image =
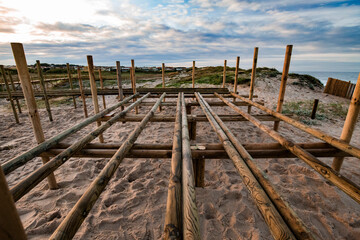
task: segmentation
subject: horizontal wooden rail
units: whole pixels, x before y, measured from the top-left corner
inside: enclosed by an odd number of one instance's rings
[[[70,135],[82,129],[92,123],[108,114],[133,99],[137,95],[133,95],[126,98],[122,101],[109,108],[104,110],[97,114],[72,127],[49,139],[41,143],[35,147],[20,155],[2,164],[3,172],[4,170],[5,175],[8,174],[29,161],[35,157],[39,156],[43,152],[49,149]]]

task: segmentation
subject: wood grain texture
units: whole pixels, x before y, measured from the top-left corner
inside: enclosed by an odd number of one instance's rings
[[[194,173],[191,153],[190,142],[187,119],[185,99],[183,93],[181,93],[181,110],[182,136],[182,177],[183,211],[183,239],[200,239],[200,232],[198,211],[197,209],[196,202],[195,185],[193,173]]]
[[[281,216],[256,178],[234,146],[221,127],[214,117],[214,115],[211,111],[211,108],[207,107],[204,99],[202,99],[200,94],[196,94],[196,96],[205,114],[206,114],[211,125],[217,134],[220,140],[223,144],[224,148],[227,153],[229,157],[233,162],[241,177],[245,185],[249,191],[254,202],[263,216],[265,221],[268,226],[270,231],[275,239],[296,239],[293,235],[291,231]]]
[[[20,182],[18,183],[10,190],[14,197],[14,201],[18,200],[32,189],[46,177],[54,171],[63,164],[77,152],[81,150],[85,145],[89,143],[111,126],[117,122],[119,117],[126,115],[129,111],[135,107],[149,95],[149,93],[141,98],[121,112],[116,114],[116,115],[104,124],[93,131],[86,135],[55,157],[50,160],[46,165],[44,165],[35,171]]]
[[[41,65],[39,60],[36,60],[37,69],[38,75],[40,81],[40,85],[44,95],[44,99],[45,105],[48,115],[50,121],[53,121],[52,113],[51,112],[51,108],[49,103],[49,99],[47,93],[44,76],[43,75]]]
[[[116,153],[109,161],[102,170],[96,178],[91,184],[70,212],[55,231],[49,239],[71,239],[76,233],[78,229],[91,210],[93,206],[101,194],[112,177],[127,153],[132,147],[138,137],[142,131],[145,127],[149,120],[153,115],[165,96],[165,92],[157,101],[140,124],[132,131],[125,141],[121,146]]]
[[[68,76],[68,80],[70,85],[70,89],[72,90],[74,89],[73,84],[73,82],[70,68],[69,63],[66,63],[67,70]],[[74,95],[73,97],[73,102],[75,110],[77,107],[76,103],[76,99]]]
[[[88,55],[87,57],[88,69],[89,73],[90,85],[92,97],[94,108],[94,112],[95,114],[99,113],[99,106],[98,101],[97,88],[95,79],[94,70],[93,59],[91,55]],[[99,137],[99,142],[102,143],[104,142],[104,139],[102,134],[100,134]],[[97,127],[101,126],[101,121],[98,120],[97,123]]]
[[[251,122],[261,130],[268,134],[271,137],[299,158],[301,159],[326,179],[331,182],[357,202],[360,203],[360,187],[358,186],[350,180],[343,176],[338,173],[329,166],[322,162],[305,150],[292,141],[287,139],[269,127],[263,124],[259,121],[243,111],[224,98],[217,94],[217,96],[235,111],[243,116]]]
[[[276,112],[277,112],[281,113],[282,109],[282,105],[283,105],[286,88],[286,86],[288,75],[290,65],[292,50],[293,45],[287,45],[286,50],[284,64],[282,73],[281,82],[278,100]],[[279,127],[280,122],[279,121],[275,121],[274,124],[274,130],[277,131]]]
[[[32,126],[37,143],[39,144],[45,141],[45,139],[41,124],[40,117],[37,108],[37,106],[34,95],[29,72],[27,67],[27,63],[23,46],[21,43],[11,43],[11,45],[17,69],[19,79],[20,79],[22,89],[28,109],[29,116]],[[55,177],[52,172],[48,177],[48,184],[50,189],[54,189],[58,188]],[[42,157],[42,161],[44,164],[50,160],[46,157]]]
[[[257,103],[256,103],[236,94],[231,93],[231,95],[266,112],[271,115],[278,118],[291,125],[301,130],[306,132],[319,139],[324,141],[329,144],[347,153],[351,154],[351,155],[360,159],[360,148],[358,148],[340,139],[331,136],[324,132],[310,127],[298,121],[291,118],[280,113],[275,112],[268,108]]]
[[[84,117],[87,118],[88,118],[88,114],[86,102],[86,98],[84,92],[83,83],[81,73],[80,67],[77,68],[77,69],[79,85],[81,96],[82,101],[83,105]]]
[[[181,102],[180,93],[179,93],[176,110],[176,118],[174,128],[173,145],[172,150],[171,165],[169,183],[167,199],[166,211],[164,229],[164,240],[173,239],[182,239],[182,187],[181,183],[182,181],[181,177],[182,171],[181,164],[182,166],[182,139],[181,130],[182,132],[181,123]]]

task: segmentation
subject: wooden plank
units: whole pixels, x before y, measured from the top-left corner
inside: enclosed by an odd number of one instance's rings
[[[181,110],[182,138],[182,188],[183,210],[183,239],[200,239],[200,232],[198,211],[197,209],[196,202],[195,185],[193,173],[194,173],[191,153],[190,142],[186,110],[185,99],[183,93],[181,93]]]
[[[181,103],[180,92],[177,102],[176,114],[176,118],[174,127],[174,131],[172,152],[170,173],[168,190],[166,210],[165,218],[164,231],[164,240],[173,239],[182,239],[182,188],[181,184],[182,178],[181,172],[182,154],[181,117]]]
[[[350,143],[353,134],[360,110],[360,74],[359,74],[356,86],[351,100],[346,119],[343,128],[340,138],[342,140],[348,143]],[[339,172],[344,159],[343,157],[337,157],[333,159],[332,167],[334,170]]]
[[[165,96],[165,92],[154,105],[143,120],[130,134],[115,154],[105,166],[100,173],[87,189],[85,192],[60,225],[55,231],[49,239],[71,239],[76,233],[78,229],[87,216],[97,200],[101,194],[119,166],[127,153],[129,152],[137,138],[145,127],[149,120],[153,115]]]
[[[95,79],[94,70],[93,59],[91,55],[88,55],[87,57],[88,69],[89,73],[90,85],[92,96],[93,103],[94,107],[94,112],[95,114],[99,113],[99,106],[98,101],[97,88]],[[103,135],[101,134],[100,133],[99,138],[100,143],[103,143],[104,141]],[[101,126],[101,122],[99,119],[97,122],[97,127]]]
[[[21,83],[22,89],[28,109],[29,116],[32,126],[37,143],[39,144],[45,141],[45,139],[41,124],[40,117],[37,108],[32,86],[31,81],[30,75],[27,67],[27,63],[23,46],[21,43],[11,43],[13,53],[16,64],[18,75]],[[50,189],[56,189],[58,188],[55,177],[53,173],[52,173],[47,176],[48,184]],[[42,157],[43,164],[46,164],[50,159],[46,157]]]
[[[288,75],[290,65],[292,50],[293,45],[287,45],[286,50],[284,63],[282,75],[280,88],[278,100],[277,107],[276,111],[280,113],[281,113],[282,109],[282,105],[283,105],[286,88],[286,86]],[[279,121],[275,121],[274,124],[274,130],[277,131],[279,127]]]
[[[36,60],[37,69],[38,73],[38,76],[40,81],[40,85],[42,89],[44,95],[44,99],[45,105],[48,115],[50,121],[53,121],[53,119],[50,106],[49,99],[47,93],[46,87],[43,75],[40,62],[39,60]]]

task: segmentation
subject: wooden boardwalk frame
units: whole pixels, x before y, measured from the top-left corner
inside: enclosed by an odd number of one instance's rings
[[[171,159],[171,163],[164,228],[164,239],[201,239],[200,218],[196,203],[196,187],[204,187],[205,164],[207,159],[231,159],[267,225],[274,239],[316,239],[268,179],[265,173],[258,168],[254,162],[254,158],[299,158],[313,168],[328,181],[332,183],[360,204],[360,187],[341,175],[335,170],[320,161],[318,157],[356,157],[360,159],[360,149],[350,144],[347,138],[339,139],[305,125],[283,114],[279,111],[274,111],[256,102],[250,96],[241,96],[222,88],[207,89],[191,88],[187,89],[175,88],[170,90],[166,88],[154,89],[132,89],[128,92],[123,88],[125,97],[120,102],[101,111],[99,109],[80,123],[47,140],[38,137],[39,145],[16,157],[2,164],[0,175],[0,192],[4,193],[1,199],[3,204],[10,207],[1,213],[0,222],[6,215],[12,228],[0,229],[0,236],[6,235],[24,239],[25,233],[18,216],[14,204],[47,177],[51,176],[57,185],[53,173],[72,157],[85,158],[111,158],[65,218],[53,233],[50,239],[70,239],[74,236],[105,188],[124,158],[164,158]],[[172,144],[134,144],[142,131],[151,122],[165,122],[174,123],[174,132]],[[277,143],[260,143],[242,144],[225,124],[229,122],[239,122],[248,121],[277,141]],[[278,122],[283,121],[321,140],[317,142],[298,143],[288,140],[275,130],[262,123],[266,121]],[[93,143],[91,142],[117,122],[138,122],[126,140],[120,143]],[[39,156],[47,160],[45,164],[22,179],[9,189],[1,171],[6,175]],[[196,142],[196,122],[209,122],[219,138],[220,144]],[[22,74],[21,83],[31,87],[30,80],[27,76],[24,59],[19,60],[18,50],[23,46],[14,45],[18,68]],[[358,80],[358,87],[354,94],[351,109],[348,114],[349,119],[354,119],[359,113],[360,84]],[[97,126],[72,144],[66,142],[66,138],[97,121]],[[221,106],[234,110],[237,114],[218,115],[212,107]],[[251,114],[239,108],[241,105],[259,109],[266,114]],[[36,113],[36,106],[30,104],[35,101],[35,96],[24,92],[29,107]],[[177,110],[171,114],[155,113],[160,106]],[[150,111],[139,107],[139,114],[132,114],[131,111],[142,105],[151,107]],[[89,75],[93,78],[92,59],[89,55]],[[202,114],[191,114],[192,107],[197,107],[202,110]],[[41,130],[40,120],[33,123],[35,132]],[[347,123],[347,136],[351,135],[353,124]],[[279,102],[282,102],[285,91],[285,84],[280,92]],[[97,99],[97,89],[92,87],[92,97]],[[176,98],[176,102],[172,101],[163,102],[165,98]],[[155,102],[144,102],[145,99],[156,98]],[[192,149],[193,145],[202,146],[202,149]],[[117,88],[113,95],[119,95]],[[286,56],[290,57],[291,51]],[[285,82],[287,76],[283,76]]]

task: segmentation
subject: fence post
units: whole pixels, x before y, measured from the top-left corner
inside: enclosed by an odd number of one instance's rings
[[[47,95],[45,81],[44,83],[44,78],[42,72],[41,65],[39,60],[36,60],[37,67],[39,80],[40,80],[40,85],[43,91],[44,95],[44,99],[46,108],[48,115],[50,121],[53,121],[51,110],[48,97]]]

